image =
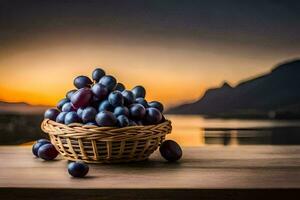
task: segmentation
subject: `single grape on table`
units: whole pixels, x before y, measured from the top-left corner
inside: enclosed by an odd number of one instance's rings
[[[182,156],[182,150],[181,148],[175,141],[171,140],[165,140],[161,145],[159,151],[160,149],[161,156],[167,160],[167,161],[172,162],[178,161]]]
[[[38,149],[38,157],[48,161],[51,160],[55,159],[57,157],[58,153],[59,152],[55,149],[54,145],[50,143],[45,143],[47,144],[41,145]]]
[[[89,166],[83,162],[79,161],[75,162],[72,162],[68,164],[68,173],[72,176],[76,178],[81,178],[85,176],[87,175],[85,174],[87,174],[89,170]]]

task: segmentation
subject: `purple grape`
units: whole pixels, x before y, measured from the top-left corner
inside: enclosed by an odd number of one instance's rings
[[[133,95],[132,91],[128,90],[124,90],[123,92],[122,90],[122,95],[124,99],[124,104],[128,106],[129,105],[133,104],[135,99],[134,94]]]
[[[98,112],[99,110],[99,112],[104,111],[113,111],[114,109],[114,107],[107,101],[109,100],[105,100],[103,101],[99,104]]]
[[[121,106],[119,106],[115,108],[114,110],[114,114],[117,118],[120,114],[121,115],[129,116],[129,109],[127,107]]]
[[[84,108],[78,108],[77,110],[77,114],[81,119],[82,117],[82,115]]]
[[[41,146],[45,144],[49,144],[50,142],[50,141],[45,139],[41,139],[39,140],[35,143],[33,144],[32,148],[32,152],[37,158],[38,156],[38,150]]]
[[[108,127],[115,126],[117,122],[117,121],[116,117],[111,112],[107,111],[102,111],[96,115],[96,123],[100,126],[105,126],[103,127],[108,126]]]
[[[52,160],[56,158],[58,154],[58,152],[55,148],[53,144],[49,143],[47,144],[45,144],[41,146],[38,150],[38,157],[39,157],[45,160]]]
[[[83,110],[81,118],[84,124],[85,123],[95,121],[95,119],[97,112],[95,108],[91,107],[88,107]]]
[[[117,82],[115,78],[113,76],[107,75],[105,76],[103,76],[99,81],[100,84],[105,86],[109,89],[107,90],[113,91],[115,87]]]
[[[106,74],[104,70],[100,68],[96,68],[92,73],[92,79],[96,82],[98,82],[104,75],[105,77],[105,73]]]
[[[129,126],[137,126],[136,122],[132,120],[129,120]]]
[[[142,119],[145,115],[146,111],[143,105],[139,104],[132,104],[129,108],[130,117],[134,119]]]
[[[96,103],[98,103],[99,104],[101,100],[99,100],[101,99],[93,95],[92,99],[91,100],[91,104]]]
[[[94,107],[94,108],[98,109],[101,102],[97,97],[93,96],[91,102],[90,101],[90,106]]]
[[[182,150],[180,146],[174,141],[170,140],[167,140],[163,142],[160,147],[159,150],[162,156],[162,157],[171,162],[173,162],[179,160],[182,156]]]
[[[66,95],[66,98],[70,100],[72,96],[77,90],[75,89],[68,91]]]
[[[68,112],[75,111],[75,108],[73,106],[71,102],[68,102],[64,104],[62,108],[62,112]]]
[[[164,109],[164,108],[163,104],[157,101],[152,101],[148,103],[149,107],[156,108],[157,109],[162,113]]]
[[[67,125],[73,123],[80,123],[81,121],[80,117],[78,116],[76,112],[72,111],[73,112],[68,112],[65,117],[64,123]]]
[[[144,120],[146,123],[147,124],[156,124],[160,123],[162,119],[162,115],[158,109],[154,108],[148,108],[146,109],[146,113],[144,119]]]
[[[102,100],[106,98],[108,94],[108,89],[106,88],[107,87],[98,83],[94,84],[92,88],[91,87],[93,95],[97,97],[100,100]]]
[[[115,90],[117,90],[121,92],[125,90],[125,88],[124,84],[120,83],[117,83],[116,88],[115,86]]]
[[[74,81],[74,86],[79,89],[87,87],[91,87],[90,86],[93,82],[86,76],[79,76],[75,78]]]
[[[72,103],[75,108],[86,107],[90,102],[92,97],[92,93],[91,89],[87,88],[81,88],[72,95],[71,100]]]
[[[70,102],[70,100],[66,98],[65,98],[63,99],[62,99],[58,102],[57,107],[59,110],[62,110],[63,105],[66,103]]]
[[[65,117],[67,113],[68,112],[61,112],[56,118],[56,122],[61,123],[63,124],[65,119]]]
[[[117,123],[118,127],[125,127],[129,125],[129,121],[127,117],[124,115],[119,115],[117,118]]]
[[[108,100],[111,105],[115,107],[120,106],[122,106],[124,104],[124,100],[121,92],[116,90],[116,91],[111,92],[108,97]]]
[[[135,98],[140,98],[138,97],[145,98],[146,92],[145,88],[142,86],[137,86],[133,88],[132,91],[135,96]]]
[[[81,178],[85,176],[88,172],[89,170],[89,166],[83,162],[81,161],[75,161],[77,162],[72,162],[68,164],[68,173],[72,176],[77,178]]]
[[[135,103],[136,103],[143,105],[146,109],[148,107],[148,103],[144,98],[140,97],[138,98],[136,98]]]
[[[59,111],[59,110],[52,108],[51,109],[47,109],[44,114],[44,118],[47,119],[49,119],[55,121],[56,119],[56,118],[60,112]]]

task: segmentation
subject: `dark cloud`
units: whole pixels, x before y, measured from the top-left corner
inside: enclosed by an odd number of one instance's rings
[[[231,43],[254,44],[265,46],[272,46],[280,48],[299,48],[300,32],[299,20],[300,18],[300,4],[296,1],[261,1],[257,0],[245,2],[241,1],[222,1],[216,0],[196,1],[119,1],[61,0],[27,0],[25,1],[7,0],[0,2],[0,41],[2,45],[11,43],[17,41],[54,32],[83,32],[96,34],[113,35],[124,35],[132,38],[145,37],[150,35],[156,37],[176,38],[194,40],[204,39],[212,41]]]

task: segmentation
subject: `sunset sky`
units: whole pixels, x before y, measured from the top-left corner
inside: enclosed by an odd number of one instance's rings
[[[23,101],[33,104],[54,105],[68,90],[73,89],[73,78],[78,75],[90,75],[95,66],[100,66],[110,74],[114,75],[129,88],[139,84],[145,86],[148,93],[146,97],[150,100],[155,99],[164,102],[168,106],[197,99],[207,88],[219,86],[226,80],[233,85],[244,79],[267,72],[277,64],[285,60],[297,58],[300,54],[300,4],[295,1],[252,1],[248,3],[237,1],[82,1],[31,1],[0,0],[0,100],[7,101]]]

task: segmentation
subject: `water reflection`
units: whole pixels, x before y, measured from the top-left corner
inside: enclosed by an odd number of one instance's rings
[[[241,145],[262,144],[285,145],[296,145],[300,144],[300,121],[268,120],[242,120],[236,119],[232,120],[224,119],[206,119],[200,116],[191,116],[169,115],[168,118],[172,121],[173,129],[172,134],[168,135],[167,138],[176,140],[179,143],[184,146],[220,145]]]
[[[172,122],[174,123],[172,131],[172,134],[170,134],[166,137],[169,139],[175,140],[176,141],[180,144],[184,146],[201,146],[205,144],[205,138],[203,129],[199,128],[200,127],[195,128],[191,127],[184,127],[186,128],[178,127],[177,128],[176,123]]]

